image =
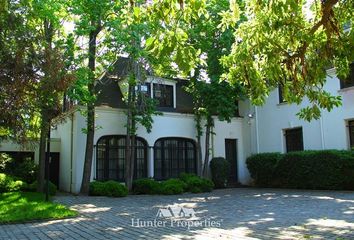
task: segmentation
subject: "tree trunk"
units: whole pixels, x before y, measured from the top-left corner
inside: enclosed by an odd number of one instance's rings
[[[93,155],[94,142],[95,120],[95,103],[90,101],[87,105],[87,129],[86,144],[84,165],[83,172],[82,182],[80,192],[80,194],[87,195],[89,192],[89,187],[91,176],[92,163]],[[88,66],[90,70],[90,81],[88,85],[88,90],[91,97],[95,95],[94,83],[95,79],[94,73],[95,69],[96,53],[96,40],[99,30],[97,27],[95,30],[90,32],[89,39],[89,59]]]
[[[209,160],[210,152],[209,154],[210,146],[210,140],[211,128],[213,125],[213,121],[212,117],[207,117],[206,129],[205,134],[205,154],[203,172],[203,177],[208,178],[209,176]]]
[[[132,117],[133,119],[132,112],[132,92],[135,88],[129,84],[128,91],[128,101],[127,106],[128,104],[127,113],[127,122],[126,126],[127,130],[126,140],[125,157],[125,180],[126,186],[130,192],[132,188],[131,168],[132,164],[132,136]]]
[[[37,177],[37,191],[40,192],[44,192],[45,173],[45,169],[46,149],[46,140],[48,133],[49,125],[48,127],[48,122],[46,114],[42,111],[41,114],[40,136],[39,153],[39,167]]]
[[[50,112],[48,110],[53,106],[48,105],[48,102],[46,96],[42,96],[40,103],[40,108],[41,108],[40,112],[41,118],[40,133],[39,158],[39,167],[37,177],[37,192],[44,192],[45,175],[46,149],[46,141],[49,129],[49,123],[51,120],[52,116],[50,116]],[[47,19],[45,19],[43,24],[44,32],[45,43],[44,52],[44,57],[47,61],[43,64],[50,64],[50,60],[52,51],[52,42],[54,31],[51,22]],[[51,81],[50,72],[44,72],[45,77],[41,79],[41,87],[45,89],[46,81]],[[48,69],[48,66],[44,68],[44,69]],[[42,89],[43,93],[45,93],[44,89]],[[50,139],[47,140],[50,141]]]

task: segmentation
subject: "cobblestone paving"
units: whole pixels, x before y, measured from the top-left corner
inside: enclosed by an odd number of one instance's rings
[[[60,220],[8,225],[0,225],[0,239],[120,239],[276,239],[354,239],[354,192],[312,191],[261,189],[236,189],[215,190],[211,193],[201,194],[188,194],[172,196],[129,196],[125,198],[58,196],[55,201],[59,202],[79,211],[80,216],[75,218]],[[159,209],[169,206],[176,207],[193,208],[196,217],[188,218],[171,218],[155,217]]]

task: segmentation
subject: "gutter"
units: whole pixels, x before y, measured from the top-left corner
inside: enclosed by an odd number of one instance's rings
[[[71,132],[70,132],[71,134],[70,139],[71,137],[70,144],[70,193],[72,193],[72,188],[73,172],[73,131],[74,127],[73,126],[74,116],[74,112],[72,112],[71,117]]]

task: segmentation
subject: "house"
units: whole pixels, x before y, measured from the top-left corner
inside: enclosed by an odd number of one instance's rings
[[[229,181],[249,184],[251,180],[246,164],[246,158],[254,153],[267,152],[282,152],[312,149],[349,149],[354,147],[354,76],[352,63],[351,74],[345,82],[336,77],[334,69],[329,69],[325,89],[334,95],[340,95],[343,100],[343,105],[329,112],[323,111],[321,119],[308,122],[298,119],[296,113],[309,102],[305,99],[301,105],[288,104],[282,101],[280,92],[276,88],[271,94],[263,107],[252,106],[248,100],[239,102],[239,113],[228,123],[215,119],[215,124],[211,138],[211,157],[225,157],[231,164]],[[137,133],[135,168],[134,178],[150,177],[160,180],[176,177],[182,172],[196,173],[197,169],[196,132],[194,117],[192,113],[192,99],[182,88],[189,82],[179,79],[164,79],[152,76],[148,76],[146,83],[141,89],[151,97],[159,100],[158,110],[164,114],[153,117],[154,123],[150,134],[143,127],[139,127]],[[124,89],[119,83],[125,73],[126,59],[122,58],[116,62],[116,76],[106,75],[98,81],[96,86],[100,91],[96,104],[96,130],[94,140],[94,156],[91,176],[91,180],[111,180],[124,181],[124,166],[125,128],[126,116],[124,112],[125,105],[122,99]],[[83,171],[86,137],[82,130],[86,125],[85,117],[78,111],[81,107],[77,106],[65,113],[65,121],[56,126],[51,135],[52,148],[59,161],[51,167],[52,171],[50,176],[58,176],[57,182],[61,190],[75,193],[79,192]],[[0,151],[7,151],[13,145],[1,142]],[[33,158],[39,158],[36,150]],[[202,142],[206,139],[203,135]]]
[[[159,208],[159,209],[156,215],[156,218],[165,218],[172,217],[174,216],[169,208]]]

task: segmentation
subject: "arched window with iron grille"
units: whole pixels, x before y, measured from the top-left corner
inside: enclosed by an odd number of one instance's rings
[[[110,135],[108,136],[104,136],[99,139],[97,143],[96,172],[96,180],[104,181],[108,180],[125,181],[125,156],[126,136],[122,135]],[[147,178],[147,144],[144,139],[140,137],[136,137],[135,165],[134,168],[134,179],[143,178]]]
[[[156,141],[154,147],[154,176],[156,180],[161,180],[178,177],[182,172],[189,173],[197,173],[197,159],[196,146],[195,142],[191,139],[183,138],[170,137],[166,138],[161,138]]]

